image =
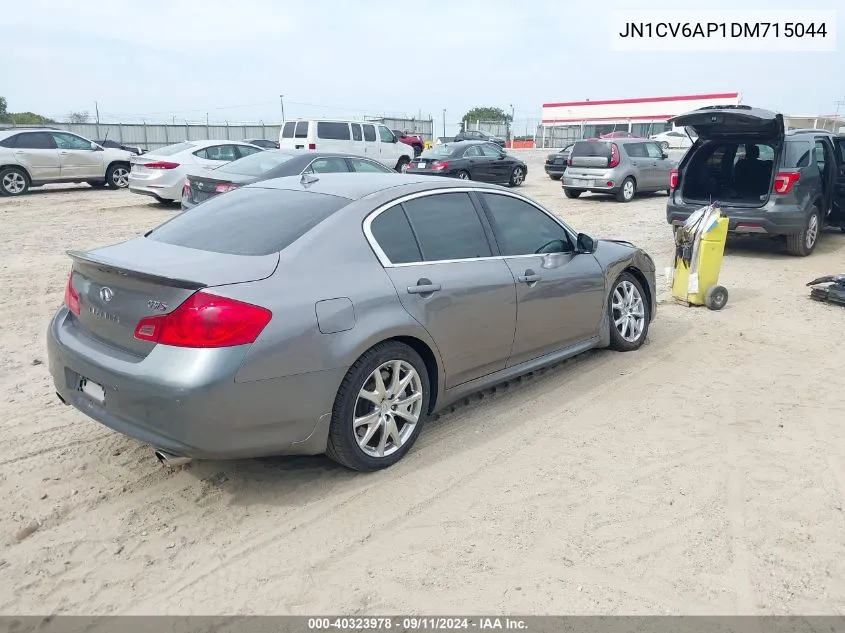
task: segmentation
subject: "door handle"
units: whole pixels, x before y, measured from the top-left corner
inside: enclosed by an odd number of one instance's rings
[[[70,152],[66,151],[60,151],[60,154],[65,155],[66,155]]]
[[[425,283],[419,283],[415,286],[409,286],[406,291],[410,294],[429,294],[441,290],[441,284]]]
[[[518,281],[529,284],[535,283],[541,279],[541,275],[534,273],[531,269],[526,270],[524,275],[517,277]]]

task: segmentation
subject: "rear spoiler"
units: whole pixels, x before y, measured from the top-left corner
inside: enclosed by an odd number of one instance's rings
[[[74,262],[83,264],[92,265],[98,268],[104,272],[112,272],[117,274],[167,286],[191,290],[199,290],[207,287],[207,285],[202,283],[193,281],[173,278],[135,270],[128,269],[116,264],[80,251],[75,251],[69,250],[65,252]]]

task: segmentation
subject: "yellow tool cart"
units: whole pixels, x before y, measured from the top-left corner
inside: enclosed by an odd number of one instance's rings
[[[728,290],[718,283],[727,235],[729,220],[722,215],[715,203],[694,212],[682,226],[678,227],[675,234],[676,252],[672,283],[672,294],[675,299],[687,305],[705,305],[712,310],[721,310],[728,302]]]

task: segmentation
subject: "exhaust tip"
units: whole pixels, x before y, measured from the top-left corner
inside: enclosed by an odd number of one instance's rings
[[[153,452],[155,456],[163,466],[173,468],[184,465],[192,461],[189,457],[178,456],[163,450],[157,449]]]

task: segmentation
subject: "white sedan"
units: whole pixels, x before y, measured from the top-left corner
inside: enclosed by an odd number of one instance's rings
[[[663,150],[674,149],[687,149],[692,146],[692,141],[686,133],[680,130],[672,130],[651,136],[650,139],[658,142]]]
[[[134,193],[151,196],[162,203],[169,203],[181,199],[183,186],[189,171],[198,167],[212,169],[257,152],[264,151],[260,147],[243,142],[223,140],[205,140],[203,141],[187,141],[171,145],[131,158],[131,170],[129,176],[129,190]]]

